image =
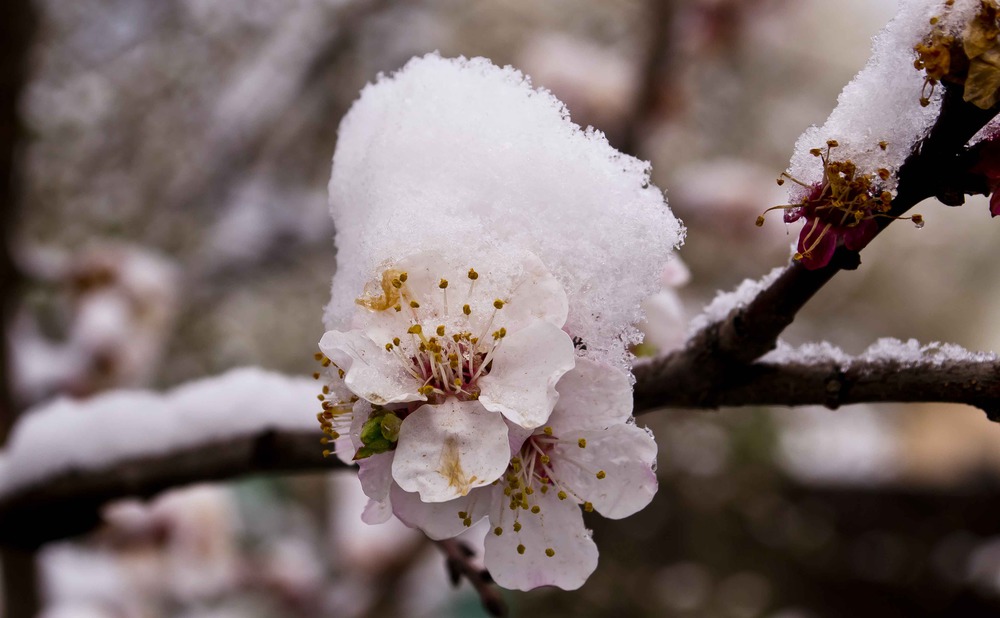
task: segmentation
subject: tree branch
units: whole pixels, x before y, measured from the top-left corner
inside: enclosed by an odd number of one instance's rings
[[[49,541],[85,533],[100,524],[100,508],[111,500],[129,496],[148,497],[170,488],[198,482],[224,480],[255,473],[280,473],[319,472],[342,467],[339,459],[322,457],[318,431],[282,432],[271,430],[253,435],[195,445],[176,452],[119,461],[108,467],[91,470],[71,470],[54,477],[45,479],[0,497],[0,544],[10,547],[31,548]]]
[[[895,360],[869,360],[856,358],[849,361],[799,362],[784,364],[760,362],[747,365],[738,373],[729,374],[725,381],[714,384],[708,392],[699,390],[685,374],[670,374],[671,364],[647,363],[635,367],[637,382],[634,396],[636,414],[664,407],[715,408],[727,406],[766,405],[788,406],[822,405],[832,409],[856,403],[899,402],[940,402],[969,404],[984,410],[993,421],[1000,415],[1000,361],[958,360],[947,362],[932,359],[905,363]]]
[[[473,563],[474,552],[467,545],[455,539],[447,539],[436,542],[438,546],[447,558],[446,563],[452,583],[457,586],[463,577],[470,583],[480,597],[483,607],[489,615],[499,617],[506,616],[508,612],[506,605],[498,589],[494,584],[489,572]]]

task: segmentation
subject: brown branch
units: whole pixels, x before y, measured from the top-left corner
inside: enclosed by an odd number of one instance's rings
[[[46,542],[87,532],[99,524],[101,507],[111,500],[129,496],[148,497],[170,488],[198,482],[221,480],[257,473],[317,472],[343,467],[337,458],[322,458],[318,431],[284,432],[270,430],[259,434],[199,444],[174,452],[118,461],[106,467],[90,470],[70,470],[52,478],[42,480],[0,498],[0,544],[10,547],[31,548]]]
[[[453,585],[457,586],[463,577],[470,583],[480,597],[483,607],[489,615],[499,617],[506,616],[508,612],[506,604],[488,571],[473,562],[474,552],[465,544],[455,539],[447,539],[436,542],[438,546],[446,557],[446,565]]]
[[[635,413],[641,413],[664,407],[715,408],[727,406],[768,405],[786,406],[823,405],[832,409],[848,404],[887,402],[942,402],[967,404],[983,409],[993,421],[1000,417],[1000,361],[959,360],[944,362],[929,360],[904,364],[894,360],[867,360],[855,359],[845,363],[830,361],[825,362],[780,364],[763,362],[754,363],[728,375],[724,381],[713,384],[709,391],[702,391],[685,376],[669,373],[670,364],[648,363],[636,366]]]
[[[794,260],[781,275],[747,304],[732,311],[724,320],[710,324],[694,335],[684,348],[659,360],[656,374],[693,384],[706,402],[716,385],[727,383],[746,370],[746,366],[773,349],[780,335],[806,303],[840,271],[857,269],[861,262],[859,253],[840,246],[828,266],[810,271]],[[937,197],[946,204],[959,205],[967,192],[982,192],[982,183],[969,176],[971,162],[965,147],[968,141],[1000,111],[1000,105],[984,111],[963,101],[961,88],[946,86],[942,107],[937,121],[926,139],[916,145],[913,152],[900,169],[897,195],[893,200],[890,215],[899,217],[925,198]],[[894,220],[889,217],[877,219],[880,232]]]
[[[777,364],[760,362],[744,366],[706,389],[695,369],[667,362],[650,362],[637,365],[634,397],[636,414],[664,407],[716,408],[723,406],[766,405],[824,405],[831,408],[854,403],[875,402],[947,402],[968,404],[984,409],[993,417],[1000,413],[1000,361],[924,361],[903,365],[893,360],[869,361],[856,359],[845,363],[826,362]],[[0,498],[0,545],[28,548],[53,540],[88,532],[100,522],[100,507],[112,500],[129,496],[148,497],[170,488],[201,481],[224,480],[255,473],[320,472],[342,467],[338,460],[322,458],[318,431],[281,432],[272,430],[253,435],[193,445],[181,451],[122,460],[94,470],[70,470],[31,484]]]

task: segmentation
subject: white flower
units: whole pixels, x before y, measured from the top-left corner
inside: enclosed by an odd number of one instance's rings
[[[628,516],[648,505],[658,487],[654,471],[656,446],[650,434],[631,422],[631,389],[626,375],[582,358],[557,386],[560,398],[547,425],[530,433],[515,452],[503,477],[497,484],[470,492],[467,496],[446,503],[428,504],[397,486],[390,486],[391,508],[402,521],[425,531],[432,539],[450,538],[483,517],[489,517],[492,532],[487,535],[485,563],[495,580],[504,587],[525,590],[548,584],[567,589],[579,588],[597,565],[597,549],[583,523],[580,506],[614,519]]]
[[[526,252],[503,260],[503,268],[494,268],[488,259],[481,272],[439,252],[423,252],[405,258],[383,269],[358,301],[353,331],[327,331],[320,343],[321,351],[344,372],[344,384],[358,397],[389,411],[402,422],[390,441],[396,443],[392,477],[406,490],[419,493],[423,500],[431,502],[450,500],[501,476],[509,459],[506,419],[529,430],[546,422],[557,398],[555,383],[575,364],[572,339],[560,329],[567,316],[567,299],[560,285],[535,256]],[[372,446],[360,435],[357,447]],[[411,404],[401,408],[393,404]]]
[[[490,541],[486,559],[499,584],[520,589],[546,584],[578,588],[596,566],[597,551],[583,523],[580,505],[620,518],[646,505],[655,490],[655,442],[630,421],[629,347],[639,341],[640,302],[658,288],[658,274],[684,232],[649,179],[649,164],[615,151],[600,132],[572,125],[564,105],[512,68],[498,68],[485,59],[443,59],[432,53],[367,87],[341,123],[330,186],[330,203],[337,230],[338,266],[324,318],[328,330],[320,344],[326,359],[343,371],[344,383],[359,400],[350,413],[351,437],[363,489],[372,501],[363,518],[383,522],[392,512],[436,538],[456,536],[475,520],[488,517],[500,534]]]

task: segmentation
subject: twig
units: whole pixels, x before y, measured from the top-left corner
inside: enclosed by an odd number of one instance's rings
[[[437,541],[438,546],[446,556],[446,565],[453,585],[457,586],[463,577],[470,583],[480,597],[482,605],[489,615],[499,617],[506,616],[508,612],[506,604],[488,572],[473,562],[474,552],[465,544],[454,539]]]
[[[987,362],[971,360],[902,362],[890,359],[882,360],[852,359],[846,362],[798,362],[783,364],[760,362],[746,366],[717,383],[708,392],[699,390],[687,376],[666,373],[671,365],[646,363],[636,367],[635,412],[639,413],[665,407],[715,408],[726,406],[771,405],[784,406],[823,405],[832,409],[848,404],[887,402],[943,402],[973,405],[985,411],[992,420],[1000,418],[1000,361]]]
[[[255,473],[319,472],[343,466],[336,458],[322,458],[318,441],[318,431],[284,432],[271,430],[259,434],[199,444],[180,451],[120,461],[103,468],[91,470],[71,470],[49,479],[45,479],[0,498],[0,544],[10,547],[32,548],[46,542],[87,532],[100,524],[100,509],[107,501],[128,496],[148,497],[170,488],[203,481],[222,480]]]
[[[744,306],[734,310],[724,320],[710,324],[692,337],[685,348],[659,360],[661,375],[680,376],[693,380],[706,395],[718,384],[725,383],[751,363],[773,349],[779,336],[794,319],[801,308],[840,271],[856,269],[860,264],[860,254],[841,245],[827,267],[810,271],[794,260],[775,281]],[[1000,106],[985,111],[962,100],[962,90],[949,85],[945,87],[944,99],[939,117],[927,138],[918,144],[899,172],[899,184],[890,215],[899,217],[925,198],[936,197],[949,204],[961,203],[965,192],[983,190],[968,173],[971,161],[964,148],[969,139],[1000,111]],[[895,220],[887,217],[877,219],[880,232]]]

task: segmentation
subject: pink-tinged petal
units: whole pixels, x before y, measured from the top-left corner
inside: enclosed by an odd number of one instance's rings
[[[564,325],[568,316],[568,299],[560,282],[551,274],[538,257],[528,252],[524,252],[520,259],[523,269],[521,275],[510,290],[505,290],[501,296],[507,303],[497,316],[497,326],[504,326],[510,331],[521,328],[536,320],[541,320],[560,328]]]
[[[528,590],[549,585],[568,590],[578,589],[596,568],[598,560],[598,550],[584,524],[580,506],[570,499],[559,501],[551,491],[545,494],[535,493],[540,511],[536,514],[526,510],[517,510],[517,521],[520,525],[519,532],[514,530],[512,513],[503,502],[508,499],[499,492],[499,508],[494,507],[490,525],[502,529],[499,536],[492,530],[487,533],[485,543],[485,565],[495,581],[505,589]]]
[[[491,499],[490,492],[495,488],[485,487],[473,490],[466,496],[445,502],[430,503],[421,501],[417,494],[404,491],[397,485],[393,485],[390,495],[394,512],[399,519],[408,526],[422,530],[430,538],[436,540],[452,538],[464,532],[471,526],[488,515]]]
[[[475,401],[461,402],[450,399],[439,405],[424,405],[403,420],[392,466],[392,476],[403,490],[418,493],[424,502],[443,502],[467,495],[472,489],[491,483],[502,475],[508,466],[510,455],[506,425],[500,415],[486,410]]]
[[[391,519],[393,514],[393,506],[391,501],[388,497],[383,501],[369,500],[362,513],[361,518],[364,523],[371,525],[375,525],[384,523]]]
[[[490,373],[479,379],[480,393],[479,401],[488,410],[500,412],[513,422],[526,428],[539,427],[546,422],[558,398],[555,385],[564,374],[575,366],[574,347],[571,338],[560,329],[547,322],[536,320],[527,327],[507,335],[501,342],[494,355]]]
[[[992,217],[1000,216],[1000,191],[995,191],[991,194],[990,201],[990,212]]]
[[[576,366],[565,374],[557,384],[558,400],[546,425],[551,426],[556,436],[572,431],[595,429],[603,429],[612,425],[624,423],[631,417],[633,403],[632,388],[628,376],[620,370],[600,364],[589,358],[576,358]]]
[[[805,226],[800,234],[798,248],[799,253],[803,255],[801,262],[807,269],[814,270],[826,266],[832,258],[837,246],[837,234],[831,230],[826,233],[811,250],[811,254],[807,255],[805,251],[805,246],[803,242],[808,232],[812,227],[812,223],[807,219]],[[809,240],[810,244],[817,241],[811,238]]]
[[[853,251],[859,251],[865,247],[874,237],[877,233],[878,229],[878,225],[874,219],[867,219],[860,222],[855,227],[847,228],[842,234],[845,247]]]
[[[343,331],[326,331],[320,342],[320,350],[345,372],[344,383],[354,394],[376,405],[426,400],[425,396],[416,391],[423,383],[407,372],[399,358],[374,342],[360,330]]]
[[[654,470],[657,447],[651,435],[644,429],[632,424],[619,424],[604,430],[589,430],[560,435],[561,440],[551,454],[553,479],[570,490],[581,500],[591,502],[596,510],[606,517],[617,519],[629,516],[649,504],[657,490],[657,481]],[[577,441],[582,438],[587,442],[582,449]],[[603,478],[598,478],[598,472],[603,472]]]
[[[364,493],[370,498],[377,501],[383,501],[388,498],[392,480],[393,451],[376,454],[363,459],[358,462],[359,466],[358,476]]]

